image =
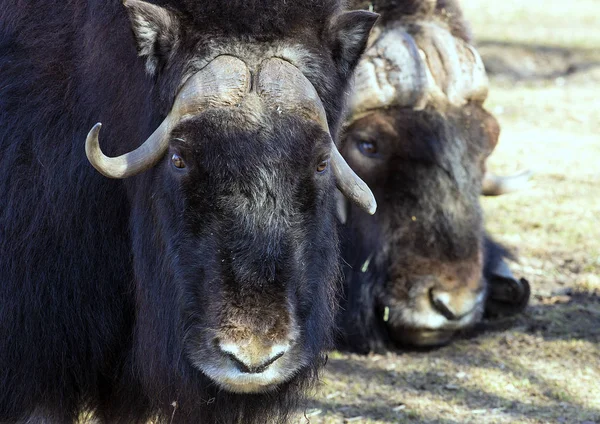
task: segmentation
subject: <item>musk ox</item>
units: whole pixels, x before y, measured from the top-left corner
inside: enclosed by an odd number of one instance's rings
[[[96,422],[242,423],[284,421],[306,386],[313,382],[324,351],[330,344],[339,272],[334,185],[371,214],[376,207],[370,190],[346,165],[332,141],[338,132],[347,83],[364,47],[377,15],[365,11],[343,12],[336,0],[286,0],[140,1],[57,0],[31,1],[0,1],[0,370],[0,422],[68,423],[90,414]]]
[[[402,345],[433,346],[448,342],[457,331],[472,325],[482,317],[486,303],[490,314],[514,312],[523,308],[529,297],[529,284],[513,279],[503,259],[509,254],[485,235],[479,194],[497,194],[517,188],[529,177],[525,174],[503,179],[485,173],[485,161],[498,141],[499,127],[496,119],[482,107],[488,91],[487,77],[479,55],[470,44],[469,30],[455,2],[413,0],[369,2],[382,17],[373,31],[369,46],[357,69],[354,95],[350,103],[350,115],[342,139],[342,153],[350,165],[371,187],[378,202],[378,212],[372,219],[340,198],[340,214],[346,223],[343,239],[343,257],[345,261],[345,300],[339,318],[344,346],[362,352],[384,350]]]

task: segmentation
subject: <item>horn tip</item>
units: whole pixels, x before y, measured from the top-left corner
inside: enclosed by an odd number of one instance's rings
[[[520,173],[526,178],[531,179],[535,174],[535,172],[531,169],[526,169]]]
[[[363,183],[362,187],[360,187],[361,193],[357,195],[354,199],[355,203],[363,210],[370,215],[374,215],[377,209],[377,203],[373,194],[367,185]]]
[[[377,209],[377,204],[373,196],[368,203],[366,205],[366,210],[369,215],[374,215]]]
[[[86,139],[86,146],[89,144],[98,144],[98,136],[102,125],[99,121],[91,128]]]
[[[96,163],[100,148],[99,145],[99,134],[102,124],[97,122],[90,130],[86,138],[85,147],[85,152],[88,159],[92,165],[96,168],[95,162]]]

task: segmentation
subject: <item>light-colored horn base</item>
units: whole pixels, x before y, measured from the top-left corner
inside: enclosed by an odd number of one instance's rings
[[[331,160],[330,160],[338,189],[346,196],[369,214],[374,214],[377,206],[374,196],[369,188],[348,165],[337,149],[331,137],[325,110],[319,96],[314,87],[298,68],[290,63],[278,58],[272,58],[263,62],[259,76],[257,87],[259,94],[269,99],[267,103],[279,110],[287,110],[304,115],[309,119],[316,121],[328,135],[331,141]]]
[[[475,49],[462,39],[454,37],[444,25],[434,20],[417,20],[413,17],[409,17],[404,21],[388,22],[384,28],[378,28],[378,34],[364,55],[355,72],[355,80],[354,93],[349,103],[349,114],[351,122],[371,111],[392,106],[406,107],[420,110],[430,104],[442,110],[446,105],[462,106],[471,101],[483,103],[487,97],[488,87],[488,79],[481,58]]]
[[[100,148],[98,138],[101,124],[96,124],[89,133],[86,140],[86,154],[91,164],[102,174],[111,178],[126,178],[140,173],[156,164],[168,149],[170,133],[177,124],[186,117],[197,115],[207,108],[224,107],[233,107],[241,103],[251,87],[251,73],[245,63],[238,58],[224,55],[216,58],[211,63],[187,80],[176,97],[169,115],[146,141],[132,152],[113,158],[105,156]],[[319,96],[314,87],[296,66],[280,58],[270,58],[263,62],[257,74],[256,92],[267,106],[297,114],[317,122],[328,135],[331,141],[331,162],[338,188],[349,198],[370,214],[374,213],[376,209],[375,198],[366,184],[352,171],[338,151],[331,137],[325,111]]]

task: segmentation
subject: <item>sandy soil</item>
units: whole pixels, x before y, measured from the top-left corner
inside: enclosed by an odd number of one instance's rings
[[[511,265],[516,275],[526,277],[532,284],[532,303],[524,314],[515,318],[485,322],[449,346],[429,352],[401,352],[384,356],[374,355],[364,357],[333,352],[330,357],[322,384],[298,422],[323,423],[600,423],[600,3],[596,0],[561,1],[483,0],[463,0],[466,16],[471,20],[479,47],[491,77],[491,89],[487,107],[497,115],[503,128],[500,144],[490,160],[490,168],[497,173],[510,173],[526,167],[536,171],[532,187],[527,191],[497,198],[483,199],[488,229],[499,240],[518,253],[521,262]]]

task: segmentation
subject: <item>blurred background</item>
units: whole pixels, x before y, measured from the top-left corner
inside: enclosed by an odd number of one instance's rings
[[[482,323],[474,332],[446,347],[428,352],[415,351],[365,357],[332,352],[321,385],[299,422],[324,423],[600,423],[600,1],[462,0],[461,4],[490,77],[490,94],[485,106],[499,119],[502,130],[498,146],[487,167],[496,174],[510,174],[527,167],[535,172],[531,187],[526,191],[482,200],[490,233],[516,253],[520,262],[510,264],[515,276],[529,279],[533,291],[529,308],[520,316]]]

